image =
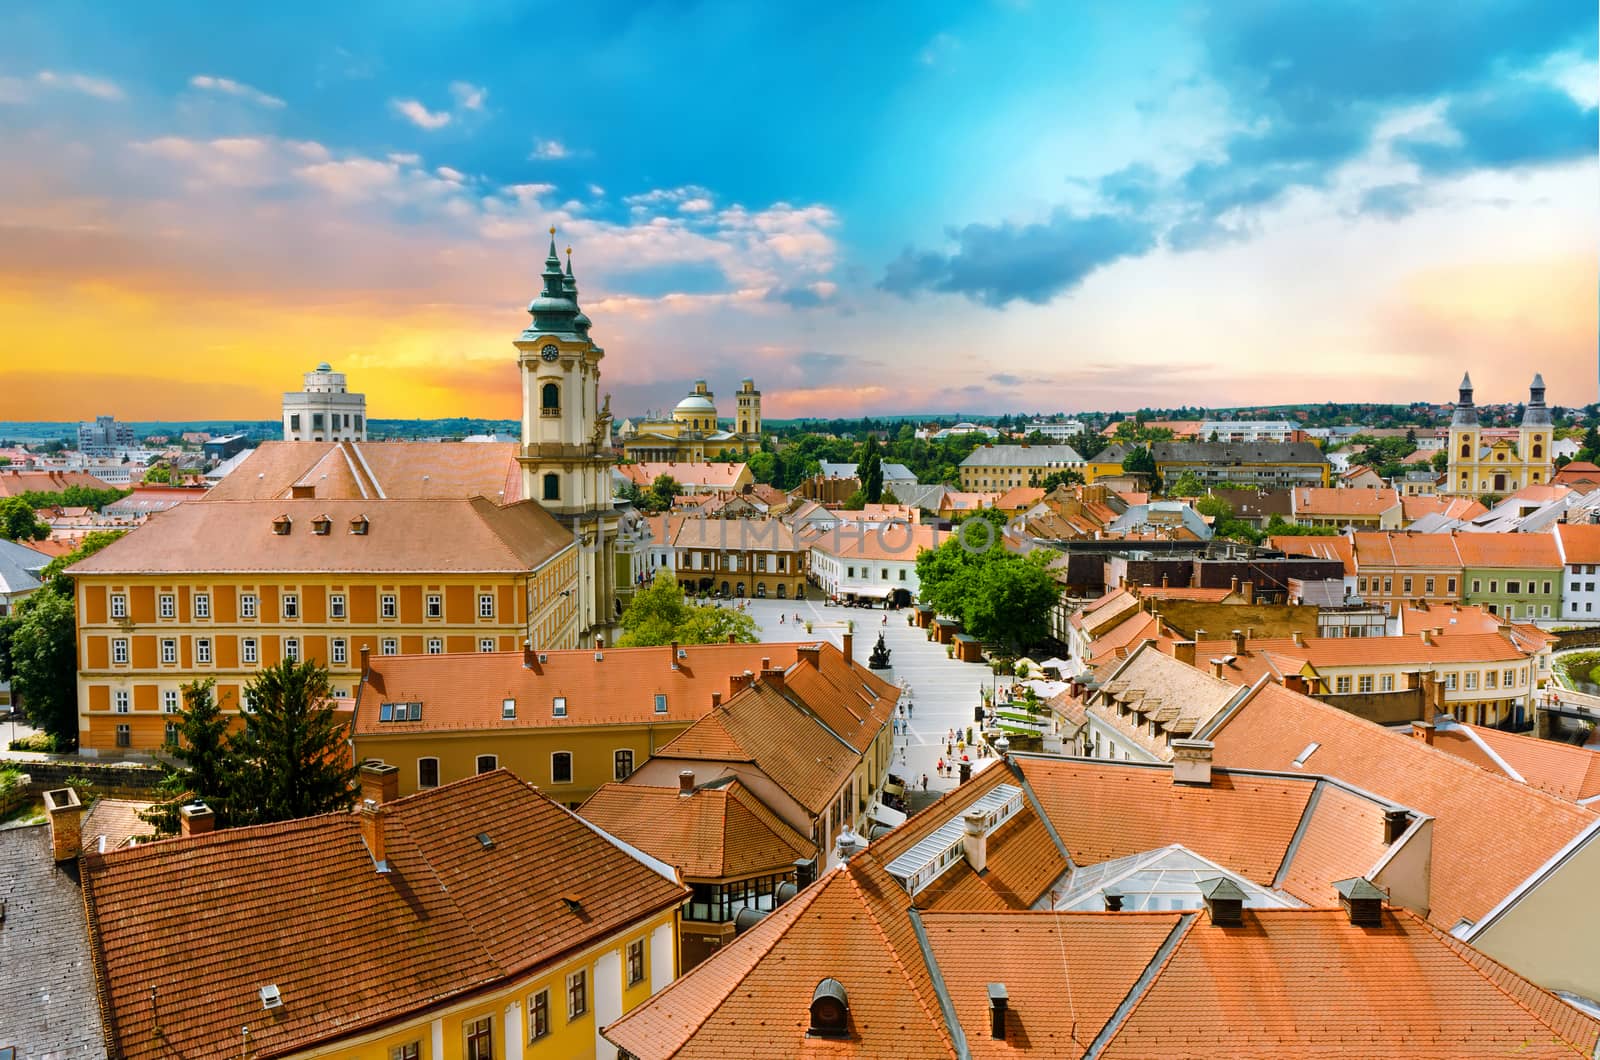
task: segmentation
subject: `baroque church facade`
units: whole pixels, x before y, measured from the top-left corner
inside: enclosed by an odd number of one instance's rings
[[[705,380],[696,380],[691,390],[668,415],[647,416],[636,423],[625,421],[618,433],[626,458],[636,462],[699,462],[730,456],[741,456],[759,449],[761,438],[761,393],[750,378],[744,378],[736,392],[736,413],[731,431],[722,429],[714,395]]]
[[[1441,492],[1467,496],[1503,496],[1527,486],[1548,483],[1554,471],[1552,418],[1545,401],[1545,383],[1538,373],[1531,382],[1529,396],[1520,425],[1516,429],[1484,428],[1479,421],[1470,375],[1463,376],[1449,431],[1447,480]]]

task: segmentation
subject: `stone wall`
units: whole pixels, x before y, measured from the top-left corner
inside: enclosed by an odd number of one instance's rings
[[[91,795],[135,798],[151,796],[164,775],[162,768],[146,764],[91,762],[79,759],[58,759],[0,762],[0,766],[17,768],[30,777],[29,792],[36,794],[66,786],[67,778],[80,778],[91,782]]]

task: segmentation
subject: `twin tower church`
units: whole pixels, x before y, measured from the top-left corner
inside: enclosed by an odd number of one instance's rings
[[[1541,374],[1536,374],[1530,386],[1529,397],[1520,425],[1515,428],[1487,428],[1480,425],[1470,375],[1463,376],[1449,431],[1447,476],[1440,492],[1468,496],[1505,495],[1528,486],[1548,483],[1554,471],[1552,417],[1545,401],[1545,385]]]

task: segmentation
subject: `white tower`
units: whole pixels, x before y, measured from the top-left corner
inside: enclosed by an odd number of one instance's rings
[[[328,362],[322,362],[312,371],[304,373],[304,389],[300,392],[284,393],[283,406],[284,440],[289,441],[366,441],[366,411],[364,394],[347,392],[346,374],[334,371]]]

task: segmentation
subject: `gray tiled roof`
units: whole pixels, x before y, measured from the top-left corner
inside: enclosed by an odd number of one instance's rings
[[[1069,445],[1028,446],[1020,445],[985,445],[977,448],[961,463],[960,467],[1063,467],[1084,464],[1083,458]]]
[[[29,592],[39,587],[38,572],[51,561],[51,557],[7,540],[0,539],[0,594],[13,594]]]
[[[1320,449],[1310,442],[1247,442],[1235,443],[1215,442],[1164,442],[1152,443],[1151,450],[1156,462],[1185,463],[1230,464],[1271,462],[1325,464],[1326,459]]]
[[[0,831],[0,863],[8,870],[0,882],[0,897],[6,902],[5,923],[0,932],[0,1046],[14,1046],[19,1057],[59,1060],[103,1060],[106,1056],[76,861],[57,868],[51,857],[49,827],[35,826]]]

